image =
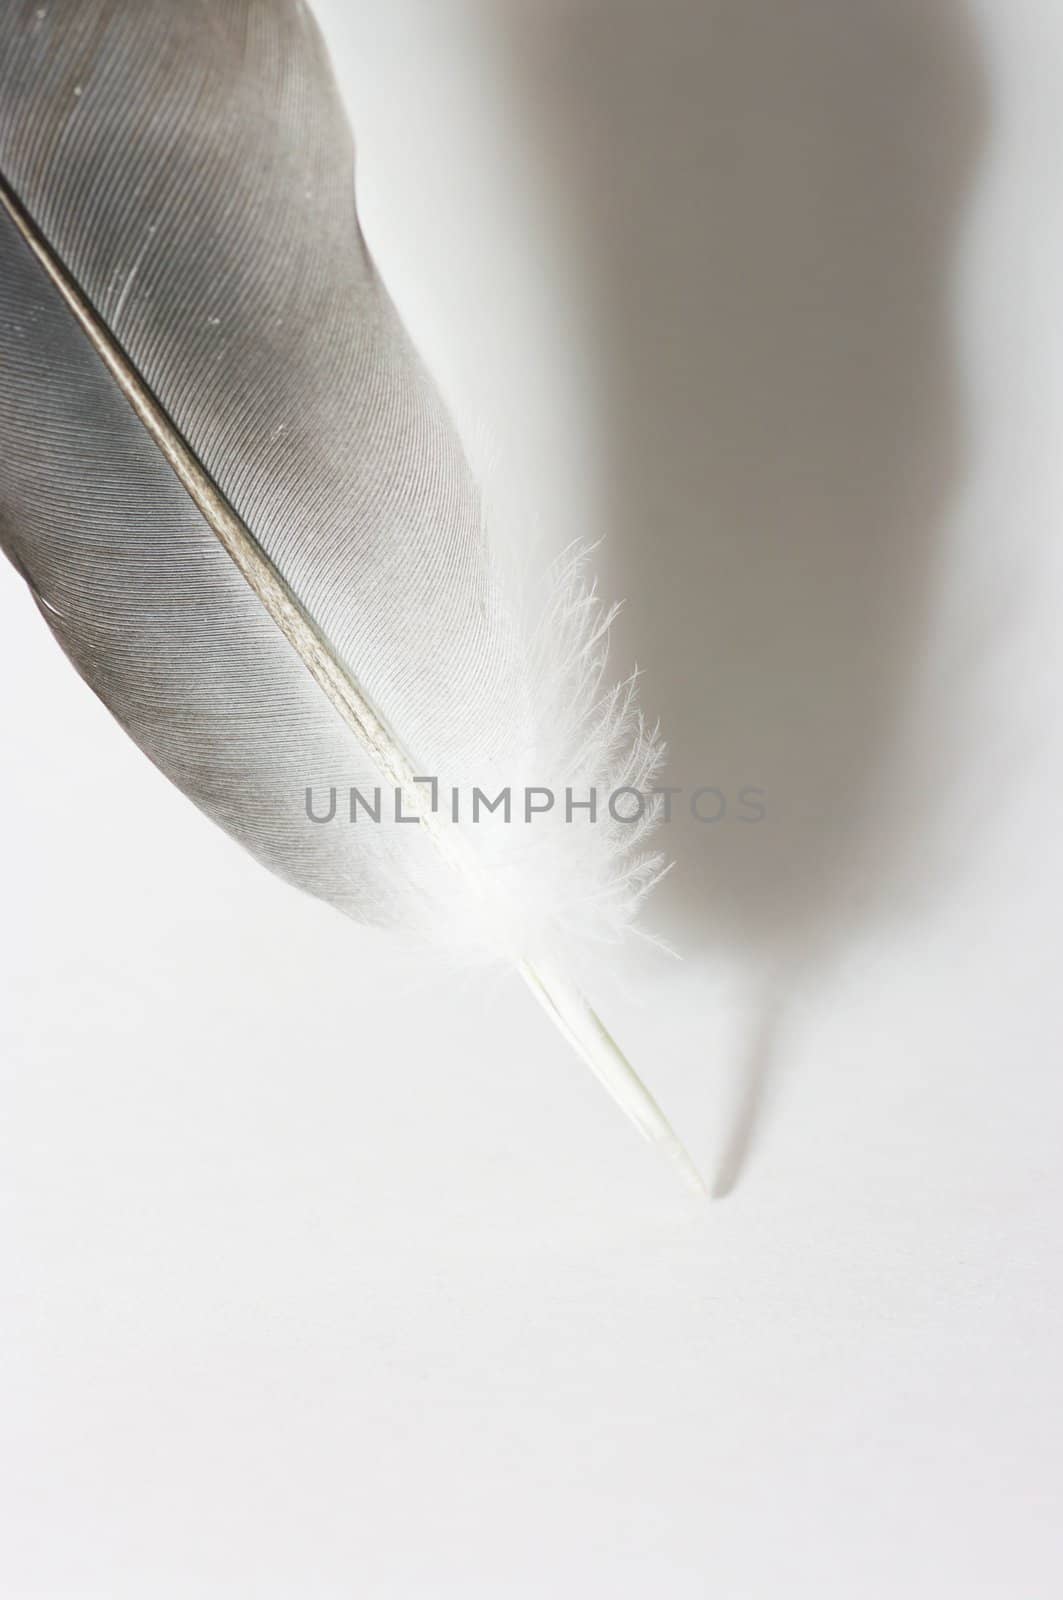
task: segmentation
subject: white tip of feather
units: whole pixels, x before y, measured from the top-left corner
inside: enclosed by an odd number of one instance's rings
[[[707,1201],[711,1194],[692,1160],[663,1113],[601,1021],[576,988],[546,964],[521,961],[518,969],[528,986],[580,1058],[589,1067],[619,1107],[648,1141],[658,1148],[690,1191]]]

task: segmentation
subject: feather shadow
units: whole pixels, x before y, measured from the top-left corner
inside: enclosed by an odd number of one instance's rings
[[[664,845],[677,864],[655,905],[680,946],[738,949],[760,970],[800,970],[803,985],[868,917],[895,907],[923,847],[943,780],[940,757],[909,733],[919,716],[948,512],[965,474],[964,405],[953,330],[952,275],[957,237],[984,133],[987,100],[976,37],[963,0],[722,0],[574,1],[545,8],[499,8],[515,88],[544,128],[583,274],[606,411],[607,588],[631,598],[618,624],[618,650],[644,668],[644,704],[661,713],[670,753],[669,783],[718,790],[726,809],[715,823],[699,822],[679,803]],[[718,1193],[737,1183],[777,1064],[768,1014],[754,1027],[747,1086],[715,1185]],[[749,821],[742,789],[763,791],[764,820]]]

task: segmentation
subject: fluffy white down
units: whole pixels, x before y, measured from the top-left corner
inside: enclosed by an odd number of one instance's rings
[[[666,753],[656,727],[648,727],[637,701],[637,672],[611,684],[607,673],[610,626],[619,607],[604,604],[589,573],[590,551],[574,546],[552,568],[539,618],[519,628],[517,693],[506,744],[520,753],[499,759],[485,749],[482,769],[461,784],[440,773],[437,813],[425,817],[426,789],[420,785],[407,801],[424,816],[444,864],[441,873],[419,849],[420,931],[460,962],[559,960],[580,968],[591,946],[618,943],[633,927],[642,900],[666,869],[665,857],[649,842],[663,804],[652,792]],[[491,800],[509,789],[510,817],[479,802],[475,821],[472,815],[475,789]],[[548,809],[525,811],[526,790],[547,791],[553,797]],[[459,821],[452,821],[452,790],[459,793]],[[545,794],[533,795],[534,806],[547,806]],[[594,795],[594,815],[585,805]]]

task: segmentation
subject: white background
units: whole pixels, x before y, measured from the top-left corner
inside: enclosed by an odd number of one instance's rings
[[[161,780],[72,673],[11,570],[0,572],[3,923],[0,932],[0,1594],[7,1597],[592,1597],[1042,1600],[1061,1588],[1059,955],[1063,450],[1063,22],[1049,0],[544,0],[320,0],[359,142],[359,188],[368,239],[491,484],[501,535],[538,552],[601,534],[604,584],[627,599],[616,659],[644,667],[644,700],[672,738],[674,782],[766,786],[766,823],[671,830],[676,869],[647,919],[685,958],[634,953],[599,978],[595,998],[723,1197],[698,1211],[581,1072],[517,982],[453,979],[268,878]]]

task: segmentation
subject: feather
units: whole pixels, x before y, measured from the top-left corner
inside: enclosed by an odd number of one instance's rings
[[[440,797],[540,786],[561,795],[649,785],[662,752],[638,714],[633,683],[603,690],[608,620],[577,556],[562,565],[542,622],[530,631],[499,573],[477,489],[451,423],[408,339],[365,245],[355,210],[350,139],[321,38],[302,0],[47,0],[7,0],[0,32],[0,537],[68,658],[142,750],[191,800],[274,872],[362,922],[394,927],[463,959],[501,958],[515,966],[566,1038],[636,1124],[698,1188],[701,1181],[656,1104],[568,976],[588,942],[621,934],[660,867],[644,845],[654,807],[634,826],[612,817],[481,814],[475,825]],[[313,796],[350,799],[356,819],[320,818]]]

